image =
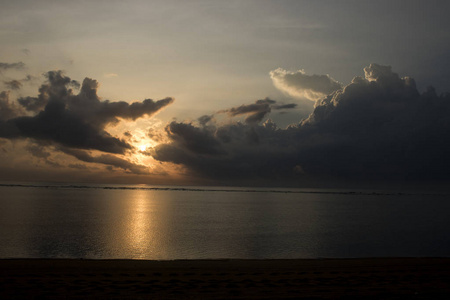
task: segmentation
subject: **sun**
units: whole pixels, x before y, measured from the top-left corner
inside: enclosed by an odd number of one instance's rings
[[[147,148],[147,145],[141,145],[140,144],[139,149],[141,152],[145,152]]]

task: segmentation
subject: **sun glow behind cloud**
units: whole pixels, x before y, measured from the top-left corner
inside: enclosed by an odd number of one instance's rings
[[[163,122],[154,117],[150,118],[143,117],[134,121],[130,120],[122,120],[117,124],[110,125],[106,128],[108,132],[114,136],[120,137],[132,145],[134,149],[126,155],[127,159],[136,164],[145,166],[151,174],[158,174],[167,173],[168,171],[150,155],[149,155],[152,149],[162,142],[169,142],[163,136],[162,132]]]

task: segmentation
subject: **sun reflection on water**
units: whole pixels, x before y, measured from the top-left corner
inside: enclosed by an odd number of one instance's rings
[[[155,239],[154,224],[152,217],[152,203],[151,199],[148,199],[149,194],[144,191],[135,191],[133,196],[130,200],[130,208],[131,212],[130,219],[128,223],[128,228],[127,241],[132,254],[136,255],[136,258],[144,258],[153,252],[151,248],[154,248]]]

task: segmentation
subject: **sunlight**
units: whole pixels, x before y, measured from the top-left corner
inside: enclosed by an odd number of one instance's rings
[[[154,147],[159,144],[158,143],[148,138],[146,138],[133,145],[135,147],[136,151],[131,155],[130,159],[135,163],[149,167],[153,172],[157,171],[153,168],[157,165],[154,159],[151,155],[150,153],[153,147]]]
[[[132,249],[136,256],[132,258],[143,258],[151,252],[151,248],[154,247],[153,240],[152,216],[152,209],[151,202],[147,197],[147,193],[144,191],[133,191],[133,197],[130,197],[130,216],[128,226],[128,243],[130,248]]]

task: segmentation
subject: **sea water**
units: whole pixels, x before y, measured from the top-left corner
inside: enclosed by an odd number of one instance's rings
[[[365,191],[344,191],[280,189],[193,187],[170,187],[99,185],[12,184],[3,182],[0,186],[0,258],[75,258],[98,259],[166,259],[262,258],[375,257],[397,256],[408,257],[450,257],[450,202],[447,194],[407,193],[389,193]]]

